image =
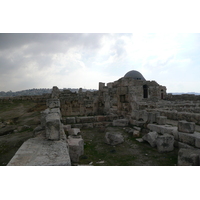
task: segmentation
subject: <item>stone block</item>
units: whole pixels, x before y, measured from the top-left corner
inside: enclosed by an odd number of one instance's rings
[[[161,125],[165,125],[167,120],[167,117],[163,116],[157,116],[156,120],[157,124]]]
[[[63,127],[64,131],[69,132],[71,129],[71,125],[63,125]]]
[[[172,136],[173,135],[175,140],[179,140],[179,134],[177,130],[175,128],[172,132]]]
[[[69,153],[71,161],[77,163],[75,162],[79,162],[79,157],[84,154],[84,142],[81,136],[76,137],[72,136],[69,136],[67,140],[69,147]]]
[[[121,127],[128,126],[129,121],[126,119],[118,119],[113,121],[113,126],[120,126]]]
[[[47,106],[50,108],[60,108],[60,100],[58,99],[47,99]]]
[[[195,148],[187,144],[180,142],[179,142],[175,140],[174,142],[174,146],[180,148],[178,149],[182,148],[186,148],[193,149]]]
[[[61,119],[61,116],[62,118],[60,108],[51,108],[53,109],[49,109],[49,113],[58,113]]]
[[[96,121],[98,122],[102,122],[107,120],[107,117],[105,116],[96,116]]]
[[[50,140],[60,140],[61,138],[62,125],[60,119],[60,115],[59,117],[58,113],[51,113],[47,115],[46,120],[45,130],[46,132],[46,138]]]
[[[93,128],[94,127],[93,123],[83,123],[82,126],[84,128]]]
[[[68,135],[76,136],[81,132],[79,128],[71,128],[68,133],[70,134]]]
[[[90,123],[95,121],[95,117],[91,117],[87,116],[89,117],[76,117],[76,122],[79,123]]]
[[[22,144],[22,145],[15,154],[8,164],[8,166],[71,166],[71,164],[68,147],[67,142],[63,140],[55,141],[50,141],[46,140],[42,137],[36,137],[34,138],[28,139],[27,141]]]
[[[81,129],[83,126],[83,124],[72,124],[71,127],[73,128],[77,128]]]
[[[195,138],[195,147],[200,148],[200,137],[198,136],[196,137]]]
[[[146,123],[143,121],[131,120],[131,125],[138,126],[142,126]]]
[[[199,151],[192,149],[181,148],[178,153],[178,166],[199,166],[199,153],[200,155]]]
[[[152,124],[148,124],[147,127],[149,129],[152,131],[155,131],[162,134],[167,134],[165,133],[170,134],[172,135],[172,132],[178,128],[174,127],[173,127],[169,125],[160,125]]]
[[[66,124],[75,124],[76,122],[76,118],[74,117],[66,117]]]
[[[168,134],[164,134],[164,135],[159,136],[161,135],[159,135],[156,140],[156,145],[159,152],[166,152],[173,151],[174,147],[174,138],[173,136]]]
[[[105,143],[112,145],[112,146],[120,144],[124,142],[124,138],[121,133],[117,133],[116,131],[116,133],[112,132],[106,132],[105,137]]]
[[[142,137],[143,140],[148,142],[152,147],[155,147],[156,145],[156,138],[158,137],[158,133],[154,131],[155,132],[150,132],[146,134]]]
[[[149,112],[148,115],[148,122],[151,123],[156,123],[157,117],[161,115],[160,114],[159,112]]]
[[[190,134],[181,132],[178,132],[178,137],[180,142],[185,143],[189,145],[195,146],[195,135],[194,134]]]
[[[40,122],[41,120],[41,126],[44,127],[45,127],[46,123],[46,116],[49,114],[50,110],[49,108],[45,110],[40,112],[41,113],[41,117]]]
[[[195,129],[195,123],[193,122],[188,122],[184,120],[183,121],[179,121],[178,124],[178,131],[181,132],[190,133],[194,133]]]

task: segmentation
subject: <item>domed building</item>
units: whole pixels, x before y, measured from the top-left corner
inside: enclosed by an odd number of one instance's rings
[[[142,74],[139,72],[135,70],[134,70],[127,72],[124,76],[124,78],[133,78],[135,80],[139,80],[146,81]]]
[[[99,82],[99,91],[101,96],[103,97],[100,104],[104,110],[104,111],[110,113],[108,112],[114,111],[119,114],[127,113],[131,113],[134,110],[140,105],[138,104],[144,104],[144,102],[154,101],[158,101],[164,99],[166,95],[166,87],[158,84],[156,81],[149,81],[145,79],[143,75],[139,72],[135,70],[132,70],[128,72],[123,77],[118,80],[111,83],[108,83],[106,87],[104,83]]]

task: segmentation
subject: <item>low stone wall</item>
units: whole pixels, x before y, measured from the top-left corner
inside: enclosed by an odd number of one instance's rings
[[[189,122],[193,122],[197,124],[200,124],[200,114],[195,113],[181,112],[173,111],[169,111],[159,110],[160,114],[160,115],[165,116],[169,119],[176,120],[185,120]]]
[[[47,101],[47,106],[50,107],[41,113],[41,125],[37,127],[34,131],[35,138],[32,138],[26,141],[20,148],[8,164],[10,166],[55,166],[71,166],[71,160],[69,150],[69,144],[67,143],[67,139],[65,134],[63,125],[61,122],[62,117],[59,109],[60,105],[59,99],[51,99]]]

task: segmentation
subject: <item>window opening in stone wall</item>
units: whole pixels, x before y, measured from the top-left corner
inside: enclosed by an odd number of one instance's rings
[[[143,98],[148,98],[148,86],[147,85],[143,85]]]
[[[164,95],[163,92],[163,88],[161,91],[161,98],[162,100]]]
[[[120,95],[120,101],[121,103],[125,103],[125,95]]]

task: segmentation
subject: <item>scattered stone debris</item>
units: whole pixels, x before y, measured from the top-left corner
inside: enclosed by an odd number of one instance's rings
[[[124,138],[121,133],[106,132],[105,139],[105,141],[107,144],[114,145],[112,146],[120,144],[124,142]]]

